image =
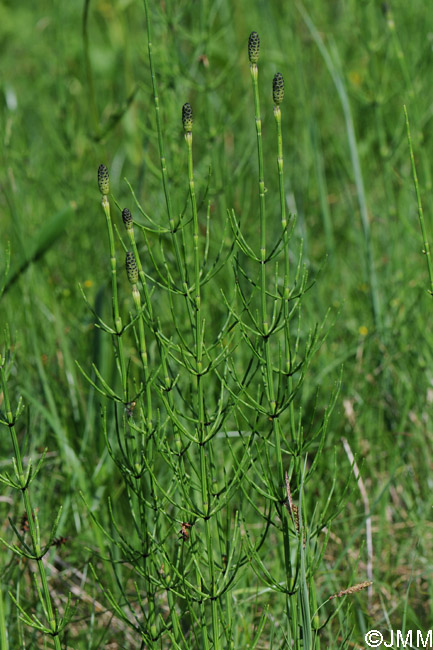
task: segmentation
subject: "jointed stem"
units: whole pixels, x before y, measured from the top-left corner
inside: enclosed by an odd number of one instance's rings
[[[277,163],[279,179],[279,187],[281,220],[283,231],[284,255],[284,283],[283,298],[284,302],[283,309],[285,328],[285,356],[286,372],[291,373],[292,356],[291,351],[289,323],[290,270],[289,249],[289,238],[287,230],[287,224],[286,209],[284,187],[284,171],[283,148],[281,121],[281,110],[279,106],[275,104],[274,109],[274,114],[277,130]],[[290,567],[290,541],[286,517],[283,522],[284,547],[286,568]],[[296,432],[294,405],[292,400],[289,406],[289,414],[292,440],[295,438]],[[290,599],[287,595],[286,602],[288,626],[292,615],[292,608],[290,606]],[[293,390],[293,382],[291,374],[288,375],[288,389],[290,395]],[[279,431],[278,438],[281,433],[280,428],[280,422],[278,418],[275,424]],[[287,576],[287,586],[290,591],[291,588],[289,573]]]
[[[142,476],[146,463],[153,467],[153,456],[154,452],[152,435],[153,431],[152,398],[150,375],[148,363],[147,347],[144,329],[144,314],[142,309],[140,293],[138,287],[138,279],[141,278],[148,304],[150,305],[145,278],[138,255],[137,247],[134,245],[134,253],[128,252],[126,258],[126,269],[129,280],[132,284],[132,294],[137,314],[139,351],[143,369],[143,379],[145,394],[145,432],[137,431],[134,438],[135,444],[134,483],[135,481],[134,491],[139,496],[139,510],[143,553],[142,557],[143,565],[143,572],[145,576],[150,552],[149,529],[149,521],[151,514],[146,505],[149,495],[154,496],[155,490],[153,476],[146,473],[144,477]],[[146,578],[146,584],[148,607],[147,624],[153,638],[157,636],[155,604],[155,588],[151,581]],[[130,240],[135,244],[134,234],[131,220],[127,227]],[[152,312],[150,307],[150,317]]]
[[[253,85],[257,139],[259,178],[260,220],[260,259],[261,265],[260,282],[262,331],[265,361],[266,395],[270,409],[270,416],[275,415],[277,408],[275,394],[270,344],[269,328],[266,301],[266,221],[264,171],[258,79],[258,69],[256,63],[252,63],[250,67]],[[281,118],[278,136],[278,162],[280,186],[280,195],[282,222],[285,231],[284,235],[285,253],[285,289],[284,300],[285,307],[284,316],[288,316],[289,268],[287,227],[284,198],[283,164],[281,126]],[[281,500],[284,489],[284,469],[281,448],[281,441],[283,437],[279,417],[273,418],[273,424],[277,471],[278,471],[277,485],[274,489],[277,497]],[[283,516],[283,535],[285,562],[287,571],[291,563],[289,534],[287,516]],[[288,596],[286,601],[288,625],[290,620],[290,601]],[[286,332],[286,355],[289,354],[288,332]],[[294,414],[292,413],[291,422],[293,434],[294,431]],[[288,572],[287,577],[288,589],[290,589],[290,575]],[[288,327],[288,318],[285,319]]]
[[[127,397],[127,378],[122,338],[122,321],[119,309],[117,285],[117,266],[114,239],[113,229],[111,217],[109,200],[107,196],[103,194],[102,201],[102,205],[106,217],[107,229],[109,241],[111,267],[112,289],[112,300],[113,316],[117,338],[117,354],[122,384],[123,396],[126,403]]]
[[[260,224],[260,257],[261,269],[260,278],[261,300],[261,307],[263,334],[266,338],[269,328],[267,316],[266,295],[266,271],[265,267],[266,261],[266,224],[265,201],[265,193],[264,172],[261,125],[260,104],[258,86],[258,69],[257,64],[253,63],[250,67],[253,85],[255,109],[255,119],[257,139],[259,177]]]
[[[277,130],[277,161],[279,180],[279,189],[280,201],[281,221],[283,232],[284,268],[284,285],[283,295],[284,305],[283,310],[286,327],[285,336],[285,370],[288,375],[288,385],[289,395],[293,390],[293,380],[291,374],[292,356],[290,340],[289,323],[290,273],[289,242],[289,237],[287,229],[286,202],[285,203],[284,179],[283,142],[282,138],[281,117],[281,108],[275,104],[274,109],[274,114]],[[293,401],[290,401],[289,410],[292,440],[295,436],[296,428]]]
[[[257,64],[253,63],[251,66],[251,73],[253,85],[255,110],[255,118],[257,137],[259,180],[260,222],[260,293],[262,334],[265,360],[266,390],[266,396],[268,400],[270,411],[270,416],[274,415],[276,411],[276,405],[272,366],[267,308],[266,299],[266,222],[265,199],[264,171],[262,141],[260,107],[258,85],[258,71]],[[284,482],[284,472],[282,464],[281,447],[281,442],[280,437],[281,433],[278,418],[276,418],[274,428],[276,435],[275,445],[279,475],[277,493],[282,493]]]
[[[193,245],[194,269],[195,334],[196,379],[198,414],[198,428],[197,435],[200,448],[200,468],[202,508],[205,530],[207,553],[209,565],[210,583],[209,591],[211,596],[213,648],[219,648],[219,619],[217,605],[217,601],[213,598],[215,590],[215,572],[212,530],[212,523],[210,518],[208,517],[211,505],[210,480],[210,469],[211,465],[210,450],[210,442],[205,443],[206,433],[203,383],[203,365],[202,361],[203,353],[203,325],[201,311],[200,264],[198,219],[193,170],[192,141],[192,131],[186,131],[185,136],[188,152],[188,174],[191,205],[193,217]],[[207,630],[203,626],[204,642],[208,646]],[[204,448],[206,443],[208,448]]]

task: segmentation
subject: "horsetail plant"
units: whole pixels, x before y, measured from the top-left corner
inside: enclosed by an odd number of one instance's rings
[[[54,597],[49,584],[49,577],[45,560],[56,540],[56,535],[62,509],[60,508],[52,525],[51,531],[46,540],[42,540],[38,510],[34,505],[34,496],[31,489],[33,482],[41,471],[47,449],[43,453],[34,468],[31,458],[25,465],[16,428],[18,421],[24,410],[22,399],[18,400],[17,407],[13,409],[9,392],[8,381],[13,364],[13,355],[4,351],[0,356],[0,389],[3,399],[0,423],[9,430],[13,453],[13,472],[0,472],[0,483],[20,494],[24,510],[22,519],[9,519],[10,525],[18,541],[12,544],[0,537],[0,541],[23,563],[27,564],[37,597],[38,608],[34,614],[27,611],[22,604],[23,596],[18,585],[15,595],[9,592],[10,597],[17,607],[19,619],[45,637],[51,637],[55,650],[62,650],[61,640],[65,630],[72,618],[71,595],[69,594],[62,615],[54,605]],[[1,647],[6,649],[9,647],[2,629],[1,634]],[[12,349],[9,344],[6,349]]]
[[[275,243],[268,241],[258,70],[260,39],[255,31],[249,36],[248,51],[253,88],[258,162],[258,196],[259,248],[257,254],[242,231],[234,210],[227,214],[226,225],[234,235],[210,256],[211,203],[207,204],[205,225],[197,199],[193,152],[193,112],[189,102],[182,106],[182,123],[186,148],[186,180],[190,205],[176,215],[171,199],[156,78],[153,61],[148,4],[144,1],[163,190],[166,198],[167,227],[146,213],[131,188],[132,197],[145,223],[134,219],[128,207],[121,212],[128,243],[111,222],[107,168],[99,167],[98,182],[107,223],[112,277],[113,328],[99,320],[99,326],[112,337],[122,392],[110,384],[95,367],[96,380],[84,374],[111,406],[103,406],[103,424],[107,447],[122,477],[126,495],[123,507],[109,501],[110,531],[91,514],[96,526],[105,534],[119,595],[106,588],[95,566],[93,572],[115,614],[134,630],[143,648],[215,649],[257,646],[267,625],[268,605],[262,606],[253,636],[239,629],[237,615],[247,603],[235,595],[235,585],[243,583],[257,590],[257,584],[284,600],[286,619],[283,636],[294,648],[318,648],[314,577],[324,548],[316,541],[321,529],[336,515],[327,513],[331,494],[322,513],[308,517],[306,488],[323,445],[335,394],[316,431],[307,438],[301,413],[296,415],[294,401],[303,382],[310,358],[320,344],[321,331],[305,335],[301,327],[301,302],[307,288],[307,276],[300,261],[290,274],[289,244],[291,236],[285,202],[281,113],[285,84],[279,72],[273,80],[274,113],[277,127],[277,156],[281,229]],[[218,316],[212,316],[212,301],[220,271],[232,264],[235,280],[227,292],[219,291]],[[271,539],[277,541],[272,550],[281,557],[281,575],[272,575],[262,552]],[[117,274],[115,230],[125,254],[126,279]],[[120,309],[127,299],[126,278],[131,286],[134,309],[127,318]],[[284,272],[281,286],[277,262],[282,255]],[[308,465],[307,450],[314,452]],[[290,484],[299,504],[293,502]]]
[[[320,330],[313,332],[306,343],[303,360],[298,361],[300,334],[301,302],[307,286],[307,276],[305,272],[300,276],[300,262],[292,281],[289,272],[289,235],[285,201],[281,115],[281,105],[284,95],[284,80],[280,73],[276,74],[273,81],[274,114],[277,128],[277,160],[282,230],[277,242],[268,248],[266,198],[258,74],[259,36],[252,32],[248,45],[253,90],[258,162],[259,230],[259,255],[245,240],[233,215],[232,224],[240,250],[258,268],[256,280],[238,261],[238,270],[250,288],[248,293],[239,280],[237,284],[244,307],[241,327],[244,336],[257,360],[263,382],[258,398],[249,390],[245,392],[244,399],[255,412],[251,426],[265,426],[265,418],[270,422],[263,454],[254,465],[256,481],[246,475],[246,483],[259,495],[265,490],[278,518],[282,535],[281,545],[285,569],[285,578],[282,582],[271,576],[259,554],[250,546],[249,550],[267,587],[286,594],[286,640],[294,647],[317,647],[318,620],[313,621],[316,604],[313,566],[318,563],[322,550],[310,550],[311,542],[325,525],[327,519],[326,510],[310,520],[315,530],[309,532],[303,494],[306,485],[313,475],[317,455],[307,473],[305,453],[314,445],[318,455],[323,448],[328,423],[338,392],[338,385],[318,429],[310,438],[306,440],[301,415],[295,418],[294,399],[302,384],[311,356],[321,343]],[[296,526],[293,528],[293,509],[290,514],[285,507],[285,479],[286,467],[297,485],[299,492]],[[284,273],[281,291],[278,287],[278,259],[283,250]],[[270,290],[267,270],[274,262],[275,290]],[[292,322],[298,319],[298,331],[294,338]],[[258,308],[254,309],[255,297],[258,292]],[[272,310],[267,305],[270,298]],[[299,633],[302,628],[304,641]],[[257,421],[257,413],[263,416]],[[274,362],[275,354],[280,361]]]

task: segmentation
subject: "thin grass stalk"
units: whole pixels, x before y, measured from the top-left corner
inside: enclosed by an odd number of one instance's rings
[[[415,188],[417,203],[419,220],[420,224],[423,242],[423,252],[426,258],[430,284],[429,294],[433,296],[433,268],[431,258],[431,253],[425,224],[420,192],[412,144],[407,107],[404,104],[404,111],[406,124],[406,128],[409,147],[413,179]]]
[[[0,375],[3,394],[3,407],[6,420],[10,432],[16,467],[16,477],[20,486],[21,493],[29,528],[29,533],[32,545],[32,552],[35,559],[42,588],[41,591],[37,582],[38,591],[42,608],[46,616],[49,628],[43,631],[53,637],[54,646],[56,650],[61,650],[61,644],[59,636],[59,628],[57,618],[54,612],[43,559],[39,533],[37,525],[37,515],[32,506],[29,493],[30,477],[26,475],[22,461],[21,452],[15,427],[15,418],[12,412],[6,377],[4,357],[0,356]]]
[[[209,469],[211,465],[211,458],[207,462],[205,444],[206,433],[204,401],[203,378],[203,326],[201,306],[200,267],[199,236],[198,218],[194,179],[192,141],[192,112],[189,104],[185,104],[183,108],[183,120],[185,132],[185,139],[187,146],[189,191],[193,218],[193,242],[194,276],[195,332],[196,386],[198,417],[198,441],[200,448],[200,469],[202,512],[205,528],[206,544],[209,567],[210,583],[209,590],[211,598],[211,610],[213,642],[213,648],[219,648],[219,621],[217,600],[213,597],[215,593],[215,572],[212,530],[212,522],[208,515],[210,510],[211,502]],[[206,626],[203,626],[202,631],[206,638],[203,642],[208,643]],[[206,616],[203,610],[201,615]]]
[[[415,77],[411,75],[408,65],[408,60],[405,55],[397,29],[391,4],[387,3],[385,12],[387,25],[395,51],[397,64],[399,65],[406,85],[406,91],[410,104],[414,124],[420,125],[424,119],[422,105],[416,96]],[[432,184],[431,171],[431,162],[425,146],[420,147],[419,155],[422,172],[427,188],[431,188]],[[415,144],[422,144],[422,127],[420,127],[415,140]]]
[[[148,55],[151,74],[153,96],[156,120],[161,171],[168,218],[171,230],[177,266],[181,276],[183,290],[187,292],[187,285],[184,266],[182,262],[181,254],[178,242],[176,236],[176,225],[173,213],[169,186],[164,144],[161,119],[157,82],[153,59],[153,50],[150,13],[148,0],[143,0],[146,20],[148,47]]]
[[[172,208],[169,187],[165,153],[160,112],[159,100],[156,76],[153,59],[153,49],[150,14],[148,0],[143,0],[144,4],[146,22],[148,46],[148,55],[151,75],[153,95],[157,128],[158,142],[160,157],[160,163],[165,197],[168,217],[171,227],[174,228],[174,221],[172,217]]]

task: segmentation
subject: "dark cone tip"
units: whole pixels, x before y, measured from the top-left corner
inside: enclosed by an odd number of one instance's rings
[[[191,106],[189,103],[185,103],[182,108],[182,122],[185,132],[189,132],[192,131],[193,119],[193,115]]]
[[[248,51],[249,59],[251,64],[256,64],[259,58],[260,40],[259,36],[257,32],[253,31],[249,36],[248,45]]]
[[[133,253],[129,251],[126,255],[126,260],[125,265],[128,279],[131,284],[136,284],[138,281],[138,270],[136,261]]]
[[[107,195],[109,192],[109,173],[107,167],[103,164],[101,164],[98,169],[98,183],[99,189],[102,195]]]
[[[124,208],[122,212],[122,219],[125,226],[127,227],[131,225],[133,220],[132,217],[130,210],[128,208]]]
[[[276,105],[279,105],[283,101],[284,95],[284,81],[283,77],[281,73],[277,72],[273,79],[273,100]]]

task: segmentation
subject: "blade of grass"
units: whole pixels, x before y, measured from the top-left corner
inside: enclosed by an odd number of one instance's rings
[[[304,21],[324,60],[336,88],[342,107],[345,121],[349,147],[360,212],[364,241],[367,274],[369,281],[372,309],[376,330],[380,334],[382,327],[382,318],[378,282],[375,267],[373,250],[371,242],[371,234],[366,195],[354,124],[349,100],[343,79],[336,49],[333,48],[332,57],[319,32],[302,4],[298,2],[297,7],[302,16]]]
[[[38,233],[37,239],[27,254],[24,254],[21,259],[13,266],[4,288],[4,293],[6,293],[25,271],[29,265],[41,259],[50,249],[64,232],[72,215],[76,212],[73,205],[69,204],[53,215],[44,225]]]
[[[425,225],[422,205],[417,174],[412,145],[407,107],[404,104],[404,110],[410,155],[412,172],[416,195],[419,219],[423,241],[423,252],[426,256],[427,265],[430,283],[430,289],[428,290],[429,294],[433,296],[433,271],[430,248],[426,229]]]

